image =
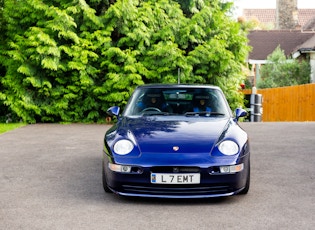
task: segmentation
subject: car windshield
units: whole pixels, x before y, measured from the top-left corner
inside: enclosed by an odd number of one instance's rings
[[[136,89],[124,111],[124,116],[143,116],[166,115],[200,116],[225,116],[229,114],[229,107],[222,92],[215,88],[185,88],[181,87],[153,88],[140,87]]]

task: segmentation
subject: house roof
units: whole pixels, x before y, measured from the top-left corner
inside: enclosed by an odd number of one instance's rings
[[[309,20],[303,27],[304,30],[314,30],[315,28],[315,16]]]
[[[299,9],[298,12],[298,17],[299,23],[302,27],[304,30],[304,26],[311,20],[314,19],[315,13],[315,9]],[[311,28],[314,29],[314,28],[315,27]]]
[[[268,55],[269,55],[279,46],[283,50],[287,56],[300,49],[315,49],[315,31],[311,31],[305,32],[298,30],[256,30],[252,31],[248,34],[249,44],[252,48],[252,50],[249,54],[248,59],[255,60],[266,60]]]
[[[268,24],[275,25],[276,18],[275,9],[244,9],[243,12],[243,16],[248,20],[252,19],[256,19],[260,22],[264,24]]]
[[[276,9],[244,9],[243,12],[243,16],[247,19],[256,19],[263,24],[275,26],[276,22]],[[315,28],[315,9],[298,9],[298,20],[299,24],[303,30],[314,30]],[[310,20],[313,20],[313,23],[310,23]],[[303,27],[307,25],[307,29]]]
[[[296,50],[293,51],[299,50],[302,51],[314,51],[315,49],[315,35],[313,36],[302,44],[297,47]]]

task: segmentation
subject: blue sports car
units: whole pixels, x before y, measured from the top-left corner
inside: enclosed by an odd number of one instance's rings
[[[115,106],[108,109],[108,114],[117,117],[117,121],[105,134],[104,143],[102,179],[105,192],[112,192],[125,196],[172,198],[201,198],[227,196],[247,193],[250,185],[250,150],[247,133],[238,124],[238,119],[246,115],[246,111],[242,109],[236,109],[234,117],[221,89],[215,86],[179,85],[160,85],[156,84],[139,86],[133,93],[123,112],[120,114],[120,108]]]

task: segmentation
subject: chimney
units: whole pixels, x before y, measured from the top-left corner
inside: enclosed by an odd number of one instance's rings
[[[281,30],[284,29],[294,29],[298,28],[298,17],[297,0],[277,0],[276,5],[276,28]]]

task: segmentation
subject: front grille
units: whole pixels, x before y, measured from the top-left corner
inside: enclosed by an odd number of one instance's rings
[[[165,186],[161,185],[157,186],[141,186],[127,185],[123,185],[123,188],[126,193],[138,194],[155,195],[161,195],[168,196],[166,195],[174,196],[195,195],[201,195],[222,194],[229,193],[229,186],[225,185],[207,186],[202,186],[198,187],[189,185],[190,186],[169,185]]]

